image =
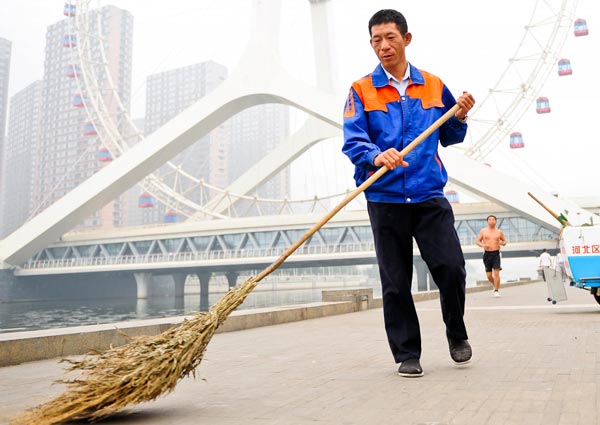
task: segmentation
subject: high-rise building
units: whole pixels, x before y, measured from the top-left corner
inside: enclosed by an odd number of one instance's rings
[[[129,12],[112,6],[105,6],[100,9],[89,11],[90,40],[98,40],[99,22],[104,49],[104,55],[95,44],[91,51],[91,60],[82,63],[77,54],[77,43],[84,40],[77,40],[72,18],[67,18],[47,27],[42,100],[43,107],[40,118],[40,135],[34,151],[31,208],[33,214],[39,213],[99,170],[105,162],[102,156],[102,142],[93,129],[101,123],[90,123],[86,109],[92,108],[97,99],[92,99],[91,93],[86,93],[81,79],[75,78],[85,66],[96,66],[105,63],[116,91],[125,106],[129,106],[131,86],[131,76],[133,17]],[[120,197],[87,218],[80,226],[86,228],[108,228],[122,226],[126,221],[124,197]],[[97,83],[102,88],[101,97],[109,113],[118,114],[116,102],[107,85],[107,77]]]
[[[243,111],[221,125],[171,161],[196,177],[213,186],[225,188],[268,153],[289,134],[289,116],[287,107],[280,105],[261,105]],[[211,91],[227,77],[227,71],[225,66],[209,61],[149,76],[147,80],[145,128],[144,134],[148,135]],[[281,199],[289,195],[289,170],[285,170],[257,189],[257,194],[261,197]],[[132,223],[143,224],[161,222],[168,208],[157,204],[145,204],[149,208],[140,208],[141,212],[131,213]],[[163,167],[158,173],[164,176],[163,180],[170,184],[167,168]],[[263,206],[261,212],[276,212],[279,208],[274,205],[271,211]],[[191,191],[185,194],[190,197],[192,193],[200,193]],[[144,217],[133,220],[134,215]]]
[[[1,237],[5,237],[24,223],[29,216],[29,203],[31,191],[32,163],[32,150],[39,137],[39,123],[41,108],[42,81],[36,81],[14,95],[10,101],[10,114],[8,124],[8,134],[3,152],[3,179],[2,192],[0,196],[2,208],[2,232]]]
[[[146,79],[146,109],[144,125],[144,135],[149,135],[218,86],[228,76],[226,67],[212,61],[208,61],[151,75]],[[221,125],[171,160],[172,164],[179,166],[188,173],[213,185],[222,186],[227,184],[226,163],[227,156],[226,129]],[[130,211],[130,224],[138,224],[160,223],[164,221],[169,207],[158,203],[142,203],[137,211]],[[164,166],[156,172],[161,175],[162,181],[173,187],[181,182],[175,182],[175,177],[168,166]],[[185,194],[199,203],[199,192],[191,190]],[[177,191],[185,191],[185,187],[177,186]]]
[[[265,104],[250,108],[234,116],[230,121],[230,143],[232,147],[229,162],[229,182],[232,182],[272,150],[289,135],[289,114],[288,107],[280,104]],[[257,189],[256,193],[259,197],[271,199],[282,199],[289,196],[290,188],[290,173],[288,167]],[[279,207],[275,204],[270,207],[262,206],[262,213],[276,213]]]
[[[8,40],[0,37],[0,189],[2,186],[2,158],[5,141],[6,129],[7,106],[8,100],[8,91],[10,70],[11,54],[11,42]]]

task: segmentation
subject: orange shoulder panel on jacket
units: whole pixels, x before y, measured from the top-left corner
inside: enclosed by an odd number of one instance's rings
[[[360,80],[356,81],[353,85],[354,90],[356,91],[363,104],[365,111],[382,111],[387,112],[387,108],[386,104],[400,100],[397,90],[393,86],[389,85],[377,88],[372,85],[371,75],[370,75]]]
[[[444,105],[442,101],[442,95],[444,84],[438,77],[425,71],[419,70],[423,76],[426,84],[412,84],[407,87],[406,93],[408,97],[421,99],[423,109],[429,109],[433,107],[443,107]]]

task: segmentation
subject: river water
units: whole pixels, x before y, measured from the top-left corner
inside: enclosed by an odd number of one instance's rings
[[[150,298],[141,300],[132,298],[95,299],[0,303],[0,333],[14,332],[122,322],[125,321],[179,316],[191,314],[200,310],[200,295],[196,293],[187,293],[184,297],[177,298],[169,297]],[[376,279],[358,278],[354,277],[348,281],[327,282],[316,277],[312,282],[298,285],[279,284],[272,281],[268,283],[268,279],[252,292],[238,310],[321,302],[321,292],[325,289],[346,289],[352,287],[373,288],[374,297],[381,297],[381,289]],[[536,278],[537,259],[533,258],[503,260],[502,281],[515,280],[526,277]],[[477,280],[486,280],[481,261],[469,260],[467,264],[467,286],[475,286]],[[224,294],[226,287],[210,288],[209,305],[216,303]],[[416,282],[413,282],[413,291],[416,291]],[[295,289],[285,289],[291,287]]]
[[[122,298],[70,300],[4,303],[0,304],[0,333],[13,332],[121,322],[125,321],[180,316],[194,313],[200,310],[200,294],[187,294],[181,298],[165,297],[144,299]],[[321,292],[325,289],[341,289],[341,284],[314,288],[294,289],[254,290],[237,310],[321,302]],[[224,295],[224,292],[209,294],[209,305],[216,303]],[[380,297],[381,289],[373,286],[375,297]]]

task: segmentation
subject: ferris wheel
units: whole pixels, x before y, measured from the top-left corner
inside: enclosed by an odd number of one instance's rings
[[[80,107],[85,107],[89,120],[84,130],[85,134],[98,137],[102,146],[98,155],[99,161],[108,163],[144,139],[142,131],[137,127],[119,93],[114,81],[108,58],[100,4],[96,1],[96,7],[92,7],[92,0],[70,0],[65,3],[64,14],[70,18],[70,33],[78,42],[65,44],[72,48],[72,62],[69,76],[77,80],[78,91],[86,94],[81,96]],[[176,162],[169,161],[162,167],[139,182],[141,189],[138,207],[148,209],[162,204],[166,211],[164,222],[179,221],[183,218],[195,217],[224,218],[229,216],[260,215],[264,212],[288,213],[326,211],[334,198],[341,198],[345,193],[302,199],[272,199],[235,193],[209,183],[205,179]],[[232,207],[228,208],[227,216],[215,211],[211,203],[225,198]],[[196,165],[196,169],[203,168]]]
[[[512,147],[521,147],[523,142],[521,134],[515,128],[527,110],[537,101],[537,112],[542,113],[550,111],[548,99],[539,94],[552,71],[558,67],[560,76],[569,65],[566,60],[560,58],[560,52],[574,24],[574,15],[577,5],[577,0],[537,0],[529,20],[524,29],[524,33],[516,49],[495,84],[489,88],[487,95],[472,111],[469,126],[468,141],[464,155],[479,161],[485,161],[492,152],[511,135],[510,142]]]
[[[513,132],[520,119],[536,99],[552,70],[557,66],[561,49],[573,24],[577,0],[537,0],[518,47],[498,79],[486,96],[471,113],[468,140],[463,154],[475,160],[485,161],[488,155]],[[109,162],[138,143],[143,142],[144,135],[136,126],[119,94],[111,73],[102,27],[99,1],[95,9],[91,7],[92,0],[69,0],[65,5],[65,15],[71,17],[72,32],[77,35],[77,44],[73,52],[72,65],[80,92],[85,94],[83,102],[89,118],[86,130],[100,139],[102,146],[98,160]],[[172,219],[203,216],[221,218],[234,215],[243,215],[251,211],[260,214],[260,203],[276,204],[279,212],[294,212],[294,205],[304,212],[307,208],[314,211],[320,206],[325,210],[330,200],[344,195],[344,193],[306,200],[293,200],[262,199],[256,196],[231,193],[224,189],[210,184],[179,164],[169,161],[159,170],[149,175],[139,182],[142,192],[139,199],[139,207],[151,207],[158,203],[163,205]],[[227,216],[210,210],[210,200],[223,197],[233,198],[246,206],[240,211],[228,211]]]
[[[63,13],[71,18],[71,34],[76,34],[77,43],[73,47],[71,71],[77,82],[80,93],[84,93],[81,104],[85,107],[89,120],[84,130],[85,134],[97,136],[100,140],[102,147],[98,155],[99,161],[109,162],[143,140],[143,134],[134,123],[120,96],[111,72],[105,44],[100,7],[91,10],[89,0],[66,2]],[[195,197],[188,194],[189,187],[201,188],[200,200],[207,190],[218,190],[205,184],[172,162],[168,162],[162,169],[162,173],[153,173],[138,183],[142,189],[139,204],[142,208],[153,207],[158,200],[170,211],[186,217],[202,210],[202,202],[194,202]],[[206,215],[215,216],[207,210]],[[186,185],[183,181],[191,181]]]

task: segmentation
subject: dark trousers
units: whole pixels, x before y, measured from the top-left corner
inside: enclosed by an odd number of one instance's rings
[[[375,246],[381,279],[385,327],[390,347],[395,360],[399,363],[410,358],[421,358],[421,339],[418,319],[411,291],[413,268],[413,236],[417,243],[422,257],[427,264],[433,278],[439,289],[442,314],[446,327],[446,336],[458,339],[468,339],[463,317],[464,313],[466,277],[464,258],[458,237],[454,227],[454,216],[449,202],[444,198],[435,198],[421,203],[409,204],[368,202],[368,211],[374,236]]]

